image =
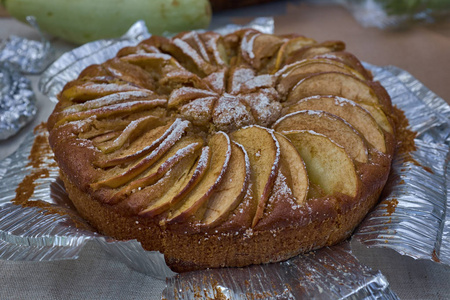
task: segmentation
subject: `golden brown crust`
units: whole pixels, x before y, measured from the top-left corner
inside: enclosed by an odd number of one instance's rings
[[[170,267],[178,272],[211,267],[239,266],[280,261],[310,250],[334,244],[347,238],[377,201],[387,179],[396,145],[392,106],[388,94],[352,54],[344,51],[345,44],[339,41],[319,43],[300,36],[279,36],[263,34],[253,30],[242,30],[224,37],[214,33],[183,33],[171,39],[152,37],[136,46],[122,49],[116,57],[104,63],[86,68],[77,79],[67,84],[59,95],[59,102],[48,121],[49,141],[60,169],[68,194],[81,215],[101,233],[121,240],[138,239],[145,249],[163,252]],[[327,92],[336,92],[339,97],[352,97],[346,103],[364,111],[361,115],[371,115],[370,109],[378,113],[370,120],[385,143],[379,152],[354,128],[361,128],[325,111],[316,110],[298,111],[292,105],[303,99],[295,98],[321,94],[314,83],[328,81]],[[326,175],[336,184],[350,179],[333,177],[333,169],[328,176],[326,168],[337,168],[327,155],[314,155],[314,148],[323,141],[330,153],[339,153],[352,181],[348,189],[338,190],[324,186],[317,174]],[[291,148],[308,156],[294,155],[296,169],[306,173],[309,181],[299,186],[304,190],[293,193],[291,170],[277,139],[285,138],[284,143],[293,143]],[[354,159],[341,136],[346,131],[361,148],[362,159]],[[234,189],[228,195],[234,195],[227,206],[213,204],[215,193],[228,194],[221,189]],[[233,184],[233,176],[226,176],[230,165],[247,173]],[[320,129],[327,115],[331,126],[339,124],[343,131],[338,133]],[[309,60],[318,65],[290,73],[301,66],[295,62]],[[282,117],[288,119],[287,126],[278,131],[276,123]],[[290,110],[302,118],[302,126],[285,112]],[[204,223],[206,215],[215,215],[219,221]],[[292,134],[301,139],[296,144],[287,138]],[[278,86],[280,79],[296,75]],[[294,194],[303,195],[305,199],[296,199]],[[307,79],[307,88],[299,87]],[[220,207],[225,211],[210,211]]]

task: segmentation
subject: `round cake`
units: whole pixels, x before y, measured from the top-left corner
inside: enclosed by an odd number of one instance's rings
[[[121,49],[115,57],[103,63],[86,67],[75,81],[68,82],[59,95],[59,101],[48,121],[49,140],[69,196],[82,217],[101,233],[122,240],[137,239],[145,249],[163,252],[168,265],[176,271],[221,267],[236,267],[284,260],[304,252],[335,244],[347,238],[377,201],[388,177],[395,148],[395,140],[391,101],[385,90],[362,65],[356,57],[345,50],[345,44],[340,41],[319,42],[299,35],[273,35],[246,28],[224,36],[214,32],[185,32],[171,38],[153,36],[137,45]]]

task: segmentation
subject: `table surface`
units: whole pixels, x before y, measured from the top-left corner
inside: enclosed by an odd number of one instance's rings
[[[365,28],[356,21],[348,10],[338,5],[312,4],[299,1],[278,1],[272,3],[237,9],[214,14],[211,28],[230,23],[245,23],[258,16],[273,16],[275,20],[275,32],[279,34],[296,32],[320,41],[339,39],[345,41],[349,51],[355,54],[362,60],[379,66],[394,65],[408,71],[438,95],[450,103],[450,20],[431,25],[415,25],[407,29],[397,30],[382,30],[374,28]],[[140,299],[145,298],[158,299],[166,283],[133,271],[101,250],[97,244],[91,242],[86,245],[78,260],[43,262],[28,262],[0,261],[0,299]],[[392,290],[402,299],[450,299],[450,267],[427,260],[416,260],[387,249],[369,249],[352,241],[354,253],[362,263],[382,272],[390,282]],[[37,77],[31,77],[38,99],[38,114],[35,120],[16,135],[5,141],[0,141],[0,159],[14,152],[28,132],[41,122],[46,120],[54,106],[37,91]],[[9,17],[0,10],[0,41],[13,34],[23,37],[37,39],[38,35],[33,29]],[[76,46],[52,37],[51,41],[59,54],[69,50]]]

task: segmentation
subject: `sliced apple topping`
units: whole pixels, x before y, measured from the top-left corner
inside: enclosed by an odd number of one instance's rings
[[[184,41],[192,47],[203,59],[205,61],[209,63],[211,62],[210,58],[206,49],[206,47],[199,35],[196,31],[191,31],[189,32],[185,32],[178,35],[177,37]]]
[[[284,133],[299,152],[305,163],[308,176],[311,183],[319,186],[322,191],[327,195],[345,194],[351,197],[357,197],[359,190],[359,180],[352,160],[344,149],[327,137],[313,131],[290,131]]]
[[[319,110],[328,112],[342,118],[349,123],[365,137],[367,141],[379,151],[385,153],[386,149],[385,136],[375,120],[369,112],[356,103],[347,99],[335,96],[313,96],[301,100],[288,108],[288,113],[304,110]]]
[[[369,85],[355,77],[347,74],[336,72],[328,72],[326,73],[313,74],[303,79],[294,86],[288,95],[287,100],[289,102],[296,102],[300,99],[315,95],[334,95],[353,100],[354,101],[371,103],[379,105],[380,103],[378,97]]]
[[[119,136],[110,143],[101,145],[99,148],[103,153],[109,153],[113,152],[122,147],[126,144],[128,144],[134,140],[137,136],[141,135],[143,131],[147,131],[160,125],[161,125],[161,119],[154,116],[147,116],[130,122],[129,124]]]
[[[380,107],[380,106],[374,104],[368,103],[358,102],[358,104],[369,112],[376,121],[380,127],[384,129],[386,132],[393,133],[393,128],[386,115]]]
[[[133,54],[119,58],[126,62],[140,66],[151,73],[160,74],[162,70],[165,66],[182,67],[174,58],[167,54],[161,53],[140,53],[136,54]]]
[[[168,106],[169,108],[178,107],[183,104],[194,100],[198,98],[202,98],[207,97],[216,96],[216,93],[211,91],[190,87],[181,87],[181,88],[174,90],[170,95],[168,102]]]
[[[280,48],[277,54],[276,62],[275,66],[274,71],[275,72],[281,68],[281,67],[284,63],[287,57],[292,53],[306,46],[312,45],[316,43],[317,42],[313,39],[304,37],[305,36],[297,36],[299,37],[292,38],[285,42]]]
[[[209,63],[193,48],[185,41],[180,38],[176,37],[170,43],[163,45],[162,50],[170,54],[187,69],[201,77],[203,77],[217,70],[217,67]]]
[[[283,38],[269,34],[264,34],[257,32],[252,32],[248,31],[243,37],[241,43],[241,55],[242,59],[258,70],[262,67],[268,58],[272,57],[276,58],[276,53],[280,47],[284,42]]]
[[[157,107],[164,107],[167,102],[165,99],[156,99],[147,101],[143,100],[139,100],[122,103],[114,104],[94,109],[79,112],[67,115],[56,122],[55,126],[59,126],[65,123],[85,119],[94,116],[98,119],[113,117],[120,115],[132,114],[134,112],[153,109]]]
[[[231,136],[233,140],[242,145],[247,152],[249,157],[250,163],[252,180],[254,189],[253,193],[256,204],[256,211],[253,219],[252,226],[255,226],[262,216],[268,199],[278,172],[280,156],[280,145],[271,131],[262,127],[256,126],[248,126],[233,132]]]
[[[122,81],[116,80],[116,82],[104,83],[86,82],[76,85],[74,85],[66,89],[60,94],[63,99],[70,100],[76,102],[82,102],[93,99],[102,97],[108,95],[121,92],[134,91],[141,91],[141,88],[134,86]]]
[[[341,41],[324,41],[326,42],[318,43],[314,44],[303,47],[296,51],[291,52],[289,56],[286,59],[286,64],[291,64],[292,62],[299,61],[305,59],[310,58],[327,53],[338,51],[341,51],[345,49],[345,44]]]
[[[323,111],[303,110],[286,115],[277,121],[273,126],[275,130],[281,133],[294,130],[312,130],[328,137],[337,143],[338,145],[343,146],[352,158],[359,162],[366,163],[368,160],[368,150],[363,138],[352,126],[341,118]]]
[[[148,186],[153,184],[163,177],[167,172],[174,168],[174,166],[187,158],[193,156],[197,157],[203,145],[203,141],[197,141],[193,140],[192,143],[188,143],[185,147],[184,143],[178,147],[174,147],[159,161],[143,176],[137,179],[132,181],[119,190],[112,198],[111,201],[112,203],[116,203],[127,195],[131,193],[136,190],[141,190]]]
[[[208,169],[202,179],[192,191],[181,201],[179,205],[171,209],[167,217],[167,223],[174,223],[185,221],[196,213],[199,208],[202,207],[211,196],[224,178],[224,174],[227,170],[229,161],[231,156],[231,144],[228,135],[222,132],[219,132],[212,136],[208,143],[211,150],[211,157]]]
[[[134,178],[139,175],[150,167],[162,157],[177,141],[181,139],[182,135],[184,134],[184,130],[175,130],[170,133],[168,137],[161,142],[150,154],[145,157],[122,173],[113,176],[98,182],[92,185],[94,189],[99,186],[105,186],[113,188],[116,188],[130,181]]]
[[[82,103],[66,107],[62,112],[67,114],[95,109],[106,106],[114,104],[132,101],[141,100],[151,100],[157,98],[157,95],[151,91],[142,89],[142,90],[135,91],[121,92],[109,95]]]
[[[358,58],[357,58],[352,54],[346,51],[337,51],[333,52],[330,52],[322,54],[312,57],[313,58],[318,58],[318,59],[322,58],[335,60],[340,61],[354,69],[364,76],[364,78],[368,80],[372,80],[373,78],[372,74],[366,69],[365,69],[361,63]]]
[[[235,209],[242,200],[248,188],[250,179],[250,162],[247,153],[242,145],[232,142],[231,145],[231,155],[228,167],[220,184],[215,192],[207,202],[206,209],[202,221],[203,224],[208,227],[212,227],[226,219],[229,214]]]
[[[102,157],[102,159],[94,162],[94,164],[98,167],[104,168],[118,165],[128,163],[145,155],[156,149],[172,132],[174,138],[181,137],[181,136],[189,126],[189,122],[176,119],[175,121],[164,126],[159,127],[144,134],[142,139],[138,139],[135,147],[110,156]]]
[[[295,198],[298,205],[302,205],[305,203],[307,196],[309,187],[309,183],[305,165],[299,153],[296,149],[287,138],[278,132],[274,132],[275,136],[280,144],[281,155],[280,160],[282,166],[283,164],[285,172],[285,176],[288,180],[288,184]]]
[[[203,147],[200,157],[193,163],[186,160],[183,164],[178,164],[172,169],[159,181],[153,186],[148,187],[149,191],[145,200],[149,203],[144,209],[139,212],[139,215],[147,217],[152,217],[165,212],[173,207],[185,197],[192,189],[196,187],[199,182],[203,177],[210,164],[210,154],[209,147]]]
[[[287,94],[301,79],[305,78],[308,74],[327,72],[339,72],[347,74],[352,75],[362,80],[366,79],[360,74],[360,73],[346,65],[336,60],[326,59],[306,59],[287,66],[280,70],[276,75],[278,77],[277,90],[283,94]]]
[[[225,48],[222,35],[215,32],[206,32],[202,34],[201,33],[200,38],[204,43],[206,50],[209,55],[211,61],[217,65],[222,66],[228,65],[229,61]]]

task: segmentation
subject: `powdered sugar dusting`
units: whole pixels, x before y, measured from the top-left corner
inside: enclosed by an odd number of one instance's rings
[[[254,118],[248,110],[246,106],[242,103],[235,97],[226,94],[219,98],[216,104],[213,115],[213,121],[216,126],[219,130],[230,131],[247,125],[254,124],[255,122]]]

